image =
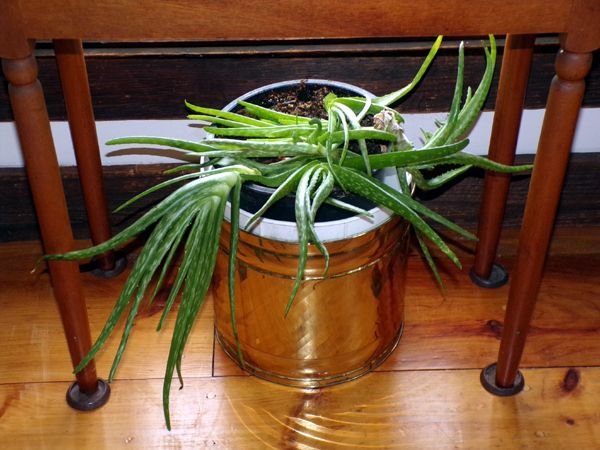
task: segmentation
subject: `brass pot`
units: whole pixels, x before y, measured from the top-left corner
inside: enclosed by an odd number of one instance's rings
[[[296,243],[267,239],[241,231],[235,276],[236,318],[243,363],[238,358],[232,330],[228,290],[228,248],[230,229],[228,224],[224,225],[214,277],[213,290],[217,339],[226,353],[248,372],[265,379],[287,385],[302,387],[320,387],[347,381],[363,375],[382,363],[397,345],[403,328],[403,305],[409,228],[403,220],[393,217],[375,229],[349,238],[325,243],[331,255],[328,274],[323,276],[324,260],[318,250],[311,246],[304,280],[288,315],[284,317],[284,310],[295,279],[297,267],[298,247]]]

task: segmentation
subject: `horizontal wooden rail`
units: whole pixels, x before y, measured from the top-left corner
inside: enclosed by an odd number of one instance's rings
[[[37,39],[78,38],[86,40],[121,41],[144,40],[168,41],[195,40],[246,40],[269,39],[390,37],[399,36],[428,36],[442,33],[448,35],[480,35],[490,33],[555,33],[565,31],[573,0],[553,0],[551,7],[546,0],[492,0],[484,2],[467,2],[459,0],[422,0],[417,3],[410,0],[382,0],[375,2],[336,0],[325,1],[319,0],[249,0],[242,3],[218,0],[169,0],[81,2],[81,1],[48,0],[44,2],[21,2],[22,21],[28,37]]]

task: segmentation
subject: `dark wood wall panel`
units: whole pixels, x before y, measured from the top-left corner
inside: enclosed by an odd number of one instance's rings
[[[600,225],[600,184],[597,177],[600,172],[600,153],[572,155],[557,221],[558,225]],[[37,225],[23,169],[0,169],[0,241],[29,240],[38,238]],[[474,172],[447,189],[433,193],[417,193],[417,197],[430,207],[471,230],[476,228],[483,178],[482,173]],[[107,195],[111,209],[148,187],[164,179],[160,172],[167,166],[105,166],[105,179]],[[88,236],[85,213],[76,170],[72,168],[64,168],[63,177],[71,217],[76,237],[83,238]],[[504,226],[513,227],[520,226],[529,180],[529,176],[516,176],[511,186]],[[134,208],[111,216],[115,231],[121,229],[131,222],[138,213],[162,198],[164,192],[149,197],[138,204],[138,209]],[[517,157],[518,162],[525,163],[532,160],[531,155]]]
[[[325,49],[311,47],[276,49],[246,47],[240,50],[226,49],[206,51],[193,47],[182,49],[177,46],[157,49],[147,46],[138,49],[97,46],[87,49],[88,69],[97,120],[138,119],[168,119],[185,117],[184,99],[214,107],[221,107],[231,99],[260,85],[292,78],[330,78],[359,85],[377,94],[385,93],[405,84],[417,70],[427,51],[422,43],[414,47],[397,44],[329,46]],[[558,218],[558,224],[600,224],[600,187],[597,176],[600,171],[600,154],[579,154],[573,156]],[[39,236],[24,172],[20,169],[0,169],[0,241],[34,239]],[[456,49],[443,49],[420,86],[400,107],[405,112],[446,111],[450,102],[456,68]],[[434,194],[417,194],[426,204],[468,227],[475,226],[482,184],[482,175],[474,173],[448,190]],[[159,166],[105,167],[107,195],[112,208],[161,179]],[[536,48],[526,102],[526,108],[544,108],[549,82],[552,76],[557,46],[544,44]],[[51,118],[58,121],[66,118],[54,57],[48,45],[39,51],[40,78],[44,87]],[[64,172],[64,181],[75,232],[78,237],[87,237],[85,213],[75,168],[66,168]],[[528,177],[519,177],[513,181],[506,219],[506,226],[519,226],[528,184]],[[584,106],[600,107],[600,53],[597,53],[587,84]],[[482,52],[474,41],[467,50],[467,83],[476,84],[483,70]],[[0,121],[12,120],[4,79],[0,77]],[[124,214],[113,216],[115,230],[124,227],[133,218]],[[495,85],[485,107],[491,110],[495,101]]]
[[[184,99],[214,107],[221,107],[237,96],[251,89],[271,82],[297,78],[330,78],[359,85],[377,94],[386,93],[402,86],[409,81],[418,68],[426,52],[422,50],[372,50],[380,47],[369,47],[369,49],[337,53],[291,52],[257,53],[249,50],[235,55],[226,53],[207,55],[180,52],[173,49],[164,49],[149,53],[145,48],[143,56],[133,50],[91,51],[87,59],[90,82],[97,120],[134,119],[168,119],[185,117]],[[432,66],[427,77],[418,88],[402,105],[400,109],[407,112],[446,111],[449,107],[456,68],[456,49],[443,49]],[[545,45],[536,49],[526,102],[526,108],[544,108],[549,82],[553,74],[553,65],[557,46]],[[39,56],[40,78],[44,87],[51,118],[57,120],[66,119],[54,58],[48,49]],[[600,106],[600,58],[596,57],[590,77],[583,106]],[[481,48],[468,48],[466,82],[475,86],[483,70],[484,63]],[[7,98],[6,83],[2,78],[0,85],[0,121],[11,120],[12,116]],[[492,110],[495,100],[495,84],[484,108]]]

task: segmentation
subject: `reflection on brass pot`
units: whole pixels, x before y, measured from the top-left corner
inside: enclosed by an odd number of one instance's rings
[[[402,331],[408,228],[406,222],[393,217],[377,229],[348,239],[326,243],[331,256],[328,274],[323,276],[324,260],[318,250],[311,246],[304,280],[288,316],[284,317],[284,309],[296,275],[298,248],[296,244],[266,239],[241,231],[236,274],[236,317],[245,370],[262,378],[288,385],[306,387],[320,387],[353,379],[366,373],[383,362],[396,346]],[[227,257],[230,228],[226,223],[221,238],[221,245],[214,277],[214,301],[217,338],[226,353],[239,364],[231,326],[227,276]]]

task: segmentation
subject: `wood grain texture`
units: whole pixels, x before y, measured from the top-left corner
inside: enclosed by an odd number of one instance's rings
[[[498,84],[498,93],[487,155],[489,159],[504,164],[513,165],[520,127],[516,127],[512,124],[521,123],[528,78],[520,74],[530,74],[535,40],[533,35],[509,35],[506,39],[504,56]],[[505,207],[512,178],[510,175],[491,172],[486,172],[479,216],[477,232],[478,240],[472,273],[481,279],[487,279],[491,276],[505,214]]]
[[[440,292],[420,257],[415,255],[409,259],[406,296],[405,326],[402,338],[395,352],[378,370],[387,371],[455,368],[468,369],[483,367],[496,359],[502,329],[508,287],[486,290],[473,287],[467,273],[473,262],[470,249],[460,256],[466,270],[458,271],[442,258],[438,259],[447,291],[445,298]],[[593,365],[600,364],[597,346],[600,329],[600,289],[595,282],[600,266],[600,258],[597,254],[575,255],[562,254],[550,260],[545,273],[546,280],[542,287],[522,367],[539,367]],[[215,355],[215,375],[241,375],[242,371],[217,347]],[[499,260],[510,272],[514,265],[514,256],[502,254]],[[600,237],[595,237],[588,245],[600,245]]]
[[[8,89],[11,106],[14,113],[19,140],[44,250],[49,253],[61,253],[73,250],[74,243],[60,170],[57,158],[42,88],[37,77],[38,73],[37,63],[32,53],[27,58],[8,60],[2,60],[2,69],[9,83]],[[52,282],[54,294],[59,311],[73,366],[77,366],[91,347],[90,331],[77,263],[70,261],[49,261],[47,265]],[[82,392],[88,393],[96,390],[97,380],[94,362],[90,362],[76,376]]]
[[[597,175],[600,170],[600,153],[572,155],[557,221],[560,226],[600,224],[600,192]],[[0,210],[0,241],[32,240],[38,238],[37,227],[25,174],[22,169],[0,169],[0,199],[3,206]],[[472,229],[476,227],[483,182],[482,173],[473,172],[470,176],[448,188],[431,193],[417,193],[417,198],[435,210],[464,226]],[[161,172],[167,166],[108,166],[104,168],[105,187],[110,211],[129,198],[163,179]],[[68,202],[70,215],[76,237],[85,238],[89,236],[84,207],[76,171],[72,168],[64,168],[62,173]],[[520,226],[529,180],[528,176],[517,176],[512,180],[504,223],[504,227],[516,227]],[[143,211],[143,207],[152,204],[164,195],[160,193],[140,202],[140,210],[133,209],[111,215],[113,230],[121,229],[133,220],[136,211]],[[531,161],[530,156],[521,156],[516,159],[521,163]]]
[[[595,1],[581,0],[574,0],[571,10],[568,28],[580,31],[571,36],[565,36],[565,46],[571,51],[581,53],[592,51],[598,48],[598,42],[600,42],[600,27],[597,26],[600,21],[600,3]]]
[[[149,48],[128,49],[92,48],[86,52],[86,57],[95,115],[98,120],[155,119],[184,118],[187,113],[183,103],[184,99],[200,104],[221,108],[232,99],[250,90],[266,84],[287,79],[314,78],[332,79],[352,83],[378,94],[391,92],[406,84],[417,71],[426,53],[422,44],[416,45],[416,49],[392,48],[384,43],[364,49],[356,45],[355,50],[332,54],[333,50],[316,55],[308,50],[295,51],[292,46],[283,51],[268,52],[257,55],[261,45],[235,55],[225,52],[209,55],[189,47],[183,56],[179,47],[157,49],[157,53],[148,54]],[[415,91],[398,106],[402,112],[423,112],[448,111],[456,73],[456,48],[441,50],[427,76]],[[553,63],[558,49],[556,45],[544,45],[536,47],[525,103],[526,108],[532,109],[545,107],[549,83],[554,73]],[[66,120],[66,113],[54,58],[44,51],[38,59],[41,81],[44,88],[50,117],[54,120]],[[465,83],[476,86],[484,68],[482,53],[474,39],[467,50],[466,61]],[[584,102],[585,107],[600,106],[600,58],[596,58],[589,77]],[[0,121],[11,120],[12,115],[6,99],[5,84],[0,82]],[[489,110],[494,108],[497,82],[494,83],[484,108]],[[503,50],[499,50],[497,75]]]
[[[72,379],[70,362],[57,308],[54,302],[47,272],[30,274],[41,254],[41,248],[37,243],[21,244],[4,244],[0,253],[0,266],[2,270],[0,277],[0,308],[3,312],[2,326],[0,332],[0,383],[27,382],[67,381]],[[159,378],[163,376],[170,343],[170,331],[174,325],[175,314],[165,324],[165,331],[159,334],[155,331],[166,297],[159,295],[154,305],[142,311],[134,326],[134,332],[129,343],[129,351],[124,355],[120,369],[116,375],[117,379],[144,378]],[[88,273],[83,273],[82,280],[93,340],[97,337],[109,314],[127,275],[128,271],[109,281],[98,278]],[[212,308],[205,308],[198,321],[199,332],[190,338],[188,350],[184,358],[189,371],[199,376],[211,375],[213,341],[212,328]],[[106,350],[100,352],[96,360],[98,373],[106,378],[119,342],[123,325],[122,321],[109,340]],[[147,359],[146,350],[161,356],[160,360]]]
[[[81,41],[73,40],[55,40],[54,44],[67,113],[70,133],[76,157],[78,170],[89,224],[91,240],[95,244],[99,244],[109,239],[111,235],[108,207],[104,191],[99,147],[84,55]],[[99,258],[101,269],[106,271],[114,269],[115,265],[114,256],[108,253]]]
[[[172,394],[173,431],[169,432],[164,428],[160,400],[161,381],[157,380],[124,380],[114,384],[111,401],[95,413],[74,412],[61,400],[68,385],[64,383],[6,384],[0,386],[0,402],[3,414],[0,423],[0,445],[6,449],[133,449],[204,448],[257,450],[272,449],[451,449],[516,448],[593,450],[600,446],[600,437],[597,432],[600,422],[596,400],[600,394],[600,369],[596,368],[526,369],[527,389],[517,397],[501,398],[486,394],[478,384],[478,370],[374,373],[352,383],[321,390],[304,391],[275,385],[249,377],[207,378],[188,378],[185,388]],[[579,383],[566,382],[577,377]]]
[[[70,0],[48,0],[43,2],[19,2],[23,26],[28,38],[82,38],[116,40],[143,39],[229,39],[322,38],[385,37],[403,35],[423,36],[441,33],[461,35],[506,32],[518,34],[551,32],[568,33],[571,40],[584,43],[587,50],[598,47],[595,32],[590,39],[586,38],[587,27],[579,28],[571,16],[572,11],[581,13],[582,8],[572,8],[573,4],[589,7],[593,0],[556,0],[550,9],[544,1],[494,0],[485,3],[450,0],[441,4],[433,0],[425,0],[417,7],[409,0],[351,3],[335,0],[324,2],[296,0],[285,2],[251,0],[244,5],[246,14],[239,14],[239,2],[208,0],[200,6],[191,0],[147,0],[141,9],[138,1],[112,0],[100,4]],[[285,414],[271,413],[283,427],[274,436],[279,447],[295,446],[302,437],[317,438],[318,444],[336,443],[336,439],[344,439],[356,430],[338,427],[331,439],[327,430],[310,416],[302,415],[315,400],[314,416],[320,412],[319,397],[296,394],[284,407]],[[451,418],[440,423],[436,418],[440,410],[446,410],[446,401],[432,402],[423,397],[423,408],[415,408],[418,423],[423,416],[437,433],[424,433],[421,425],[415,440],[422,438],[427,448],[446,441],[448,437],[461,443],[465,435],[462,424],[452,427],[458,412],[465,412],[466,421],[475,424],[475,430],[483,430],[481,419],[483,415],[478,407],[475,414],[469,414],[476,402],[457,409],[455,395],[466,400],[468,389],[455,388],[450,396]],[[548,206],[540,214],[544,222],[539,225],[526,219],[523,235],[534,241],[529,251],[537,252],[530,267],[523,265],[524,258],[520,257],[518,274],[529,273],[525,283],[513,283],[533,298],[537,297],[537,289],[527,288],[537,284],[542,266],[540,255],[544,253],[549,233],[548,221],[554,216],[550,212],[558,202],[558,194],[555,190],[540,204]],[[378,391],[385,383],[365,386],[366,392],[377,400],[390,401],[400,413],[400,420],[390,420],[393,431],[387,436],[378,433],[373,439],[388,436],[392,439],[381,446],[398,445],[399,438],[397,434],[409,405],[401,403],[411,395],[405,395],[400,376],[394,383],[394,390]],[[568,149],[569,130],[576,117],[575,99],[580,100],[580,96],[566,94],[564,98],[567,112],[565,131],[559,132],[562,123],[553,123],[550,131],[543,134],[542,143],[553,134],[558,137],[557,151],[565,155]],[[525,419],[521,420],[520,412],[536,410],[532,405],[517,405],[508,413],[509,422],[518,432],[503,426],[503,421],[494,421],[494,430],[499,430],[504,438],[497,441],[497,446],[506,448],[508,435],[514,445],[514,436],[529,425]],[[449,388],[443,382],[452,379],[437,372],[433,382],[421,384],[422,374],[411,378],[407,384],[418,391],[440,393],[439,388]],[[575,393],[584,379],[580,370],[573,369],[563,372],[559,382],[559,392]],[[590,441],[597,415],[587,421],[592,432],[578,442],[575,437],[569,439],[569,446],[574,442],[578,449]],[[264,395],[275,392],[269,389],[258,393],[241,390],[243,396],[259,395],[261,401],[279,401],[278,397]],[[557,180],[561,178],[567,161],[558,159],[552,172]],[[532,183],[534,200],[543,197],[547,179],[542,184]],[[250,414],[251,431],[259,429],[257,421],[263,409],[253,409]],[[366,446],[371,442],[358,430],[351,445]],[[53,275],[55,291],[66,291],[67,284]],[[472,440],[476,449],[489,442],[489,435],[482,441],[475,434]],[[21,129],[26,121],[22,109],[14,111]],[[551,435],[559,447],[568,444],[561,439],[568,433],[559,432],[558,436]],[[544,397],[552,406],[552,414],[556,414],[557,396]],[[570,415],[563,419],[565,425],[574,426],[578,421]],[[516,440],[519,447],[533,446],[536,442]],[[26,405],[24,417],[30,420],[34,409]],[[234,448],[241,446],[234,429],[232,440]],[[48,204],[36,195],[38,207],[48,208]],[[34,193],[39,192],[40,181],[36,179],[32,184]],[[537,429],[534,436],[547,437],[545,429]],[[37,126],[42,127],[48,120],[38,115]],[[64,236],[70,229],[64,225],[56,234]],[[52,433],[57,436],[64,436],[64,419],[60,430]],[[27,134],[38,138],[42,133],[31,129]],[[531,217],[533,202],[529,202],[527,217]],[[45,237],[47,220],[40,220]],[[555,118],[559,115],[555,108],[548,115]],[[577,54],[579,45],[566,49]],[[389,397],[390,393],[400,396],[400,408],[395,397]],[[547,396],[551,389],[547,387],[539,392]],[[583,404],[577,410],[592,410]],[[260,435],[259,440],[263,446],[267,440]],[[21,396],[13,391],[10,400]],[[548,232],[535,233],[536,227]],[[594,395],[594,383],[589,383],[591,391]],[[28,156],[34,156],[34,151],[27,151]],[[303,427],[299,434],[297,423]],[[48,150],[51,146],[45,145],[42,150]],[[49,195],[49,202],[57,197]],[[583,77],[573,76],[574,81]],[[363,399],[358,405],[366,405]]]
[[[381,0],[377,2],[365,2],[334,0],[325,2],[314,0],[290,0],[283,3],[278,1],[250,0],[245,3],[242,15],[238,2],[210,0],[199,4],[193,0],[144,0],[142,15],[137,1],[113,0],[97,3],[57,0],[47,0],[41,3],[23,2],[20,6],[28,37],[37,39],[60,38],[81,38],[85,40],[116,40],[120,41],[141,40],[173,41],[182,40],[256,40],[265,39],[387,37],[400,35],[409,36],[429,36],[442,33],[449,35],[480,35],[490,33],[549,33],[565,32],[568,21],[572,0],[555,0],[552,8],[548,8],[544,0],[491,0],[486,3],[451,0],[441,3],[436,0],[422,0],[417,8],[411,0]]]
[[[523,217],[520,242],[513,279],[510,286],[506,311],[505,327],[502,336],[495,381],[499,386],[506,387],[514,385],[541,285],[545,263],[566,174],[579,113],[585,89],[585,77],[591,68],[592,58],[591,53],[579,54],[564,50],[556,58],[556,75],[551,82],[547,111],[544,118]]]
[[[600,444],[597,398],[600,394],[600,314],[600,287],[596,281],[600,270],[600,228],[557,228],[524,360],[525,391],[514,398],[492,397],[481,388],[478,378],[480,368],[496,359],[507,288],[493,291],[474,288],[465,274],[443,263],[447,292],[443,298],[419,256],[409,256],[409,278],[406,295],[406,328],[398,349],[378,371],[354,382],[321,390],[291,389],[245,376],[213,346],[211,304],[207,304],[194,330],[183,364],[184,390],[172,389],[173,432],[167,432],[162,419],[161,386],[170,325],[162,334],[154,331],[158,310],[139,318],[107,405],[93,413],[74,412],[64,403],[64,395],[71,377],[67,352],[47,276],[28,274],[41,252],[38,242],[1,244],[0,249],[0,381],[0,449],[196,448],[251,449],[432,448],[483,448],[596,449]],[[124,275],[114,280],[99,280],[84,274],[84,285],[94,337],[98,332],[122,284]],[[509,228],[501,240],[502,263],[512,269],[518,232]],[[105,377],[117,341],[116,336],[98,359],[98,373]],[[464,244],[458,254],[468,268],[473,248]]]
[[[31,51],[31,45],[26,38],[25,33],[22,29],[22,20],[19,5],[15,2],[4,1],[0,3],[0,30],[3,30],[0,34],[0,57],[14,59],[27,57]]]

